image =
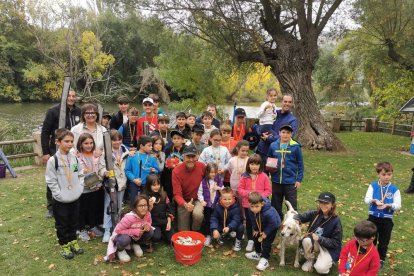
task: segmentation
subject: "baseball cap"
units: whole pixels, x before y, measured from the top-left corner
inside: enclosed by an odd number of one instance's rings
[[[279,128],[280,132],[282,130],[287,130],[291,132],[293,132],[293,130],[292,126],[288,125],[283,125]]]
[[[195,124],[193,127],[192,132],[198,132],[202,133],[206,132],[204,130],[204,126],[199,124]]]
[[[103,119],[104,117],[108,117],[110,119],[113,117],[108,113],[110,112],[103,112],[102,115]]]
[[[151,102],[149,103],[154,104],[154,102],[152,98],[146,97],[148,98],[144,98],[142,103],[144,104],[146,102]]]
[[[191,155],[195,155],[193,156],[197,155],[197,151],[195,147],[196,146],[191,145],[186,147],[183,150],[182,156]]]
[[[177,129],[175,129],[171,131],[170,136],[173,137],[174,135],[178,135],[184,138],[185,138],[184,134],[179,130]]]
[[[246,113],[244,109],[242,108],[239,108],[235,109],[235,116],[242,116],[246,117]]]
[[[315,201],[322,202],[331,203],[335,203],[336,199],[334,195],[332,193],[328,192],[322,192],[319,196],[317,200]]]

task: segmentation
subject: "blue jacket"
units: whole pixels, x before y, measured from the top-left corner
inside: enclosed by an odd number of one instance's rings
[[[258,226],[256,220],[259,221],[259,215],[260,217],[262,231],[268,236],[273,232],[276,232],[281,224],[281,220],[275,208],[270,205],[270,201],[266,198],[263,197],[265,203],[260,212],[256,215],[249,209],[248,214],[250,220],[254,231],[259,231]]]
[[[227,212],[226,227],[230,227],[230,231],[237,231],[238,228],[242,222],[240,214],[240,209],[239,204],[236,199],[236,201],[232,205],[227,208]],[[225,208],[220,203],[215,205],[210,221],[210,230],[212,231],[217,230],[215,229],[220,230],[224,228],[224,210]]]
[[[133,156],[128,156],[125,168],[125,173],[128,179],[132,181],[139,178],[142,180],[141,189],[145,187],[146,182],[146,178],[151,172],[150,168],[154,168],[154,173],[157,174],[158,172],[158,164],[157,159],[153,157],[149,154],[140,153],[137,150]]]
[[[389,185],[381,186],[378,181],[376,181],[371,183],[371,185],[373,189],[373,193],[372,198],[375,199],[380,200],[382,199],[381,194],[381,189],[383,190],[383,194],[385,194],[384,199],[384,204],[390,204],[394,203],[394,194],[398,191],[398,187],[391,183],[387,184]],[[393,217],[394,211],[392,208],[378,209],[376,204],[370,204],[369,209],[369,214],[378,218],[388,218],[392,219]]]
[[[270,147],[271,143],[272,143],[279,139],[279,130],[282,125],[289,125],[292,127],[293,131],[293,136],[295,135],[297,130],[298,124],[297,118],[290,112],[286,113],[282,113],[281,110],[277,110],[277,117],[275,121],[272,126],[270,133],[271,135],[267,140],[263,140],[261,139],[259,143],[256,151],[262,155],[267,155],[269,147]]]
[[[302,153],[301,149],[301,145],[297,142],[295,140],[291,139],[287,146],[285,150],[280,150],[280,139],[271,144],[267,156],[279,159],[278,160],[278,166],[277,170],[271,173],[272,183],[287,184],[293,184],[297,181],[302,182],[304,175],[304,165]],[[284,154],[284,167],[281,163],[282,159],[282,154]]]

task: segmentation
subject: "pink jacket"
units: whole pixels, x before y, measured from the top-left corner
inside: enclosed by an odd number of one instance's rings
[[[144,218],[140,218],[135,212],[131,211],[125,215],[117,225],[114,230],[110,239],[107,250],[107,255],[103,258],[107,261],[111,261],[115,258],[116,248],[114,241],[117,235],[126,235],[131,236],[135,240],[139,240],[144,232],[142,230],[145,224],[147,224],[151,226],[152,222],[151,215],[149,211],[147,213]]]
[[[243,208],[247,208],[249,207],[248,198],[248,194],[253,191],[255,191],[261,194],[262,196],[267,197],[271,195],[272,193],[271,185],[268,176],[263,172],[259,174],[258,173],[255,183],[253,183],[252,179],[250,175],[251,174],[246,173],[242,174],[237,190],[237,191],[239,195],[242,199],[242,204]],[[253,190],[253,185],[254,184],[255,188]]]

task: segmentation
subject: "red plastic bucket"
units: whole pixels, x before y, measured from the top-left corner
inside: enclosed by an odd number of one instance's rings
[[[186,265],[191,265],[196,263],[200,261],[201,257],[202,250],[204,246],[205,236],[200,233],[192,231],[183,231],[176,233],[172,236],[172,240],[174,248],[175,253],[176,261]],[[200,240],[200,243],[195,245],[184,245],[177,243],[178,237],[190,237],[194,240]]]
[[[6,174],[6,165],[4,164],[0,164],[0,178],[5,178]]]

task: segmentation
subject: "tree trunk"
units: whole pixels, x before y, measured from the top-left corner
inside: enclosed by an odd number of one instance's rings
[[[326,123],[318,108],[316,99],[312,87],[311,80],[312,68],[303,68],[307,66],[302,63],[302,68],[294,68],[296,70],[282,71],[277,70],[272,66],[271,66],[274,73],[279,81],[281,88],[283,94],[287,93],[293,95],[294,105],[294,109],[293,111],[299,122],[299,126],[297,130],[299,142],[306,148],[313,149],[320,149],[336,151],[343,151],[345,148],[340,141]]]

